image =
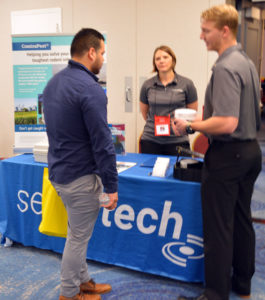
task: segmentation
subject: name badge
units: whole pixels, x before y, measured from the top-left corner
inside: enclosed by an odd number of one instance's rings
[[[155,114],[155,136],[169,136],[170,134],[170,115],[166,116],[156,116]]]

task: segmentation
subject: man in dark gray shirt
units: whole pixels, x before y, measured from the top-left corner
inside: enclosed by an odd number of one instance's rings
[[[219,5],[204,11],[201,16],[201,37],[205,42],[208,50],[216,51],[219,57],[212,69],[212,76],[206,91],[203,121],[197,121],[190,123],[180,120],[175,120],[172,124],[175,134],[179,135],[196,131],[204,132],[209,138],[210,145],[205,156],[201,187],[203,219],[205,266],[205,289],[203,294],[192,299],[180,295],[179,300],[191,299],[210,300],[229,300],[230,287],[232,282],[232,290],[242,298],[250,298],[251,286],[251,279],[254,273],[255,263],[255,234],[252,224],[250,206],[254,183],[261,169],[261,152],[256,139],[256,133],[260,126],[259,103],[259,79],[255,68],[253,64],[237,43],[236,38],[238,23],[238,13],[232,5]]]

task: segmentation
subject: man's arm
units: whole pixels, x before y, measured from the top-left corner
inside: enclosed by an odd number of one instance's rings
[[[178,119],[174,119],[172,122],[172,128],[175,134],[179,136],[179,135],[183,135],[186,134],[186,127],[189,123],[194,131],[198,131],[207,134],[215,135],[230,134],[234,132],[238,125],[238,118],[231,116],[214,116],[202,121],[195,121],[191,123],[188,122],[183,120]]]
[[[111,134],[107,121],[107,99],[103,90],[100,86],[97,85],[90,87],[85,92],[82,101],[82,108],[83,116],[89,136],[89,140],[90,146],[92,150],[94,161],[95,161],[100,174],[101,179],[105,189],[105,193],[116,193],[118,184],[118,178],[116,166],[116,156]]]

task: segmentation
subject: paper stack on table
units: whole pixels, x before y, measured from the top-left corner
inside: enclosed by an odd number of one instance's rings
[[[166,175],[166,172],[168,168],[170,163],[170,159],[169,158],[161,157],[157,157],[154,167],[153,166],[152,176],[163,177],[167,176]]]
[[[48,148],[49,146],[48,139],[45,139],[40,142],[34,145],[33,150],[34,160],[37,162],[48,163]]]

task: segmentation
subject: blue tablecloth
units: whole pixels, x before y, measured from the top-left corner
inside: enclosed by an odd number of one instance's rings
[[[119,201],[116,211],[101,209],[87,253],[87,258],[107,263],[190,282],[198,282],[203,281],[203,246],[200,189],[200,183],[179,181],[173,178],[173,168],[176,158],[171,157],[171,164],[166,177],[162,178],[150,176],[152,165],[157,157],[153,155],[129,153],[125,155],[116,157],[118,161],[135,162],[135,166],[119,174]],[[0,162],[0,231],[4,236],[28,246],[33,246],[44,249],[49,249],[61,253],[64,247],[65,239],[56,237],[45,236],[38,231],[38,227],[41,221],[41,201],[43,168],[48,165],[34,162],[33,154],[24,154]]]

